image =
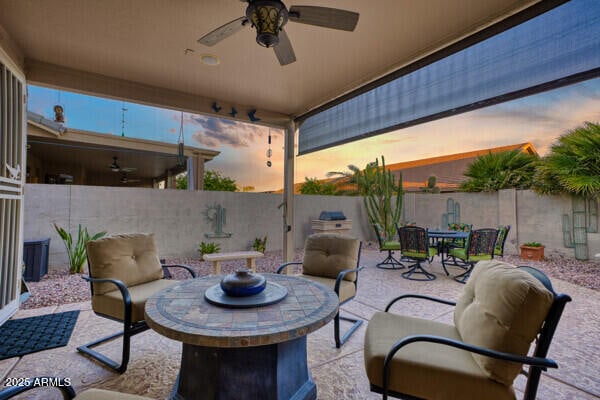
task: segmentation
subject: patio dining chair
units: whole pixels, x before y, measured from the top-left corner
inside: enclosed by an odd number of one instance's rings
[[[164,265],[160,263],[153,234],[132,233],[134,234],[120,234],[106,237],[88,242],[86,246],[89,271],[89,276],[82,277],[90,283],[92,296],[91,301],[92,309],[96,315],[123,323],[123,330],[81,346],[76,349],[122,374],[126,371],[130,355],[130,340],[132,336],[149,329],[144,319],[144,308],[147,299],[157,292],[174,284],[174,281],[163,279],[166,268],[175,267],[186,269],[194,279],[197,275],[190,267],[182,265]],[[123,336],[122,354],[120,363],[111,359],[92,348]]]
[[[494,250],[498,233],[498,230],[489,228],[485,228],[472,231],[466,241],[466,248],[450,248],[448,255],[460,260],[468,265],[468,269],[463,273],[454,277],[454,280],[460,283],[466,283],[472,271],[474,266],[478,261],[487,260],[491,260],[494,256]],[[445,261],[442,260],[443,264],[445,268]]]
[[[571,299],[568,295],[555,292],[549,279],[543,272],[531,267],[518,267],[496,260],[478,262],[458,302],[417,294],[406,294],[393,299],[382,312],[376,312],[368,323],[364,344],[364,360],[371,391],[381,393],[384,400],[391,396],[404,399],[473,400],[485,399],[516,400],[513,382],[520,373],[527,377],[523,400],[535,400],[542,371],[558,367],[555,361],[547,357],[549,347],[565,306]],[[389,311],[394,304],[407,298],[424,300],[454,306],[453,324],[395,314]],[[527,356],[533,340],[535,344],[532,356]]]
[[[402,273],[402,277],[410,280],[427,281],[436,279],[435,275],[428,272],[421,266],[421,262],[427,261],[430,262],[433,257],[437,254],[437,249],[429,246],[429,239],[427,230],[421,227],[413,226],[402,226],[397,229],[400,241],[401,249],[404,258],[415,261],[415,264],[409,266],[407,271]],[[414,277],[415,274],[422,277]]]
[[[305,243],[304,258],[302,262],[291,262],[283,264],[277,269],[277,273],[282,273],[292,265],[302,265],[302,271],[298,276],[323,284],[331,288],[337,294],[340,306],[353,299],[356,295],[358,280],[358,274],[364,267],[359,266],[361,250],[361,242],[357,239],[344,235],[328,233],[319,233],[308,236]],[[358,328],[362,324],[363,320],[340,316],[339,308],[334,318],[334,337],[336,348],[340,348]],[[340,332],[340,320],[350,321],[352,325],[342,336]]]
[[[507,239],[511,226],[509,225],[500,225],[498,228],[498,234],[495,245],[494,252],[494,256],[501,257],[503,257],[505,243]]]
[[[405,267],[399,260],[394,257],[394,251],[400,251],[400,245],[399,241],[389,240],[383,240],[382,233],[378,224],[372,224],[374,230],[376,234],[379,246],[379,251],[383,252],[387,251],[388,255],[384,260],[376,265],[378,268],[387,269],[400,269]]]

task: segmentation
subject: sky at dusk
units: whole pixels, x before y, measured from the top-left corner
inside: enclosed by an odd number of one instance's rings
[[[411,127],[309,154],[296,157],[295,182],[303,182],[306,177],[324,178],[327,172],[345,170],[348,163],[363,167],[383,154],[388,164],[531,141],[541,155],[545,154],[558,137],[586,121],[600,122],[600,78],[463,114]],[[236,180],[238,187],[253,186],[256,191],[276,190],[283,187],[283,131],[224,119],[184,113],[185,145],[218,150],[221,154],[206,164],[206,168],[218,171]],[[58,103],[64,107],[67,127],[117,135],[123,131],[126,136],[173,143],[178,142],[181,112],[43,88],[29,85],[28,109],[53,119],[53,106]],[[266,166],[269,130],[272,137],[272,168]],[[122,108],[126,108],[124,129],[122,127]]]

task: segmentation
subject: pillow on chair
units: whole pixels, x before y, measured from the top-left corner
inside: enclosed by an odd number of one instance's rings
[[[306,240],[302,274],[327,277],[335,280],[342,270],[353,268],[358,264],[357,256],[359,252],[360,241],[348,236],[336,234],[321,233],[310,235]],[[353,282],[356,280],[356,272],[346,274],[344,279]]]
[[[93,270],[89,274],[94,278],[111,278],[120,280],[128,287],[160,279],[164,276],[154,238],[154,234],[136,234],[121,234],[105,237],[88,243],[86,247],[89,262]],[[116,289],[115,285],[110,283],[94,283],[94,295],[101,295]]]
[[[475,267],[455,308],[454,323],[464,342],[504,352],[526,355],[544,320],[553,302],[553,295],[532,275],[509,264],[494,260],[480,261]],[[495,359],[472,353],[474,359],[490,378],[506,385],[511,385],[521,369],[521,364]]]

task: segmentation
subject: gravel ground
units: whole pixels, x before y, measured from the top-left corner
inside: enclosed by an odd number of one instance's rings
[[[59,305],[90,300],[90,285],[82,278],[82,274],[69,274],[67,265],[62,269],[56,269],[51,271],[38,282],[27,282],[31,295],[27,301],[21,305],[21,309],[28,309]],[[276,268],[282,263],[282,251],[268,251],[263,258],[256,260],[258,271],[275,272]],[[213,269],[211,264],[195,259],[166,259],[166,264],[182,264],[192,267],[199,276],[211,274]],[[238,261],[222,262],[222,273],[233,273],[236,269],[247,266],[245,260],[236,260]],[[181,280],[191,277],[183,268],[169,268],[173,279]],[[297,251],[296,260],[302,260],[302,251]]]
[[[69,274],[67,266],[63,269],[52,271],[39,282],[28,282],[31,294],[30,298],[20,308],[29,309],[85,301],[90,299],[90,291],[89,284],[82,279],[80,274]],[[523,261],[518,256],[506,255],[504,261],[517,265],[530,265],[544,271],[551,277],[560,279],[595,290],[600,290],[600,261],[579,261],[558,256],[548,258],[541,262],[533,261]],[[276,267],[282,263],[282,253],[278,251],[266,252],[265,257],[257,260],[257,266],[260,271],[275,272]],[[174,264],[178,263],[190,266],[201,276],[212,273],[212,265],[195,259],[166,259],[167,264]],[[245,261],[240,261],[223,262],[221,271],[228,274],[241,267],[245,267]],[[178,268],[170,268],[174,279],[185,279],[189,277],[186,271]],[[302,260],[302,251],[297,251],[295,259]],[[367,245],[365,251],[372,251]]]

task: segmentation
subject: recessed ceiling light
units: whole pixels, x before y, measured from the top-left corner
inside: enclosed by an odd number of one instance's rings
[[[211,66],[216,66],[220,64],[220,61],[217,56],[209,54],[201,54],[200,57],[201,61],[206,65]]]

